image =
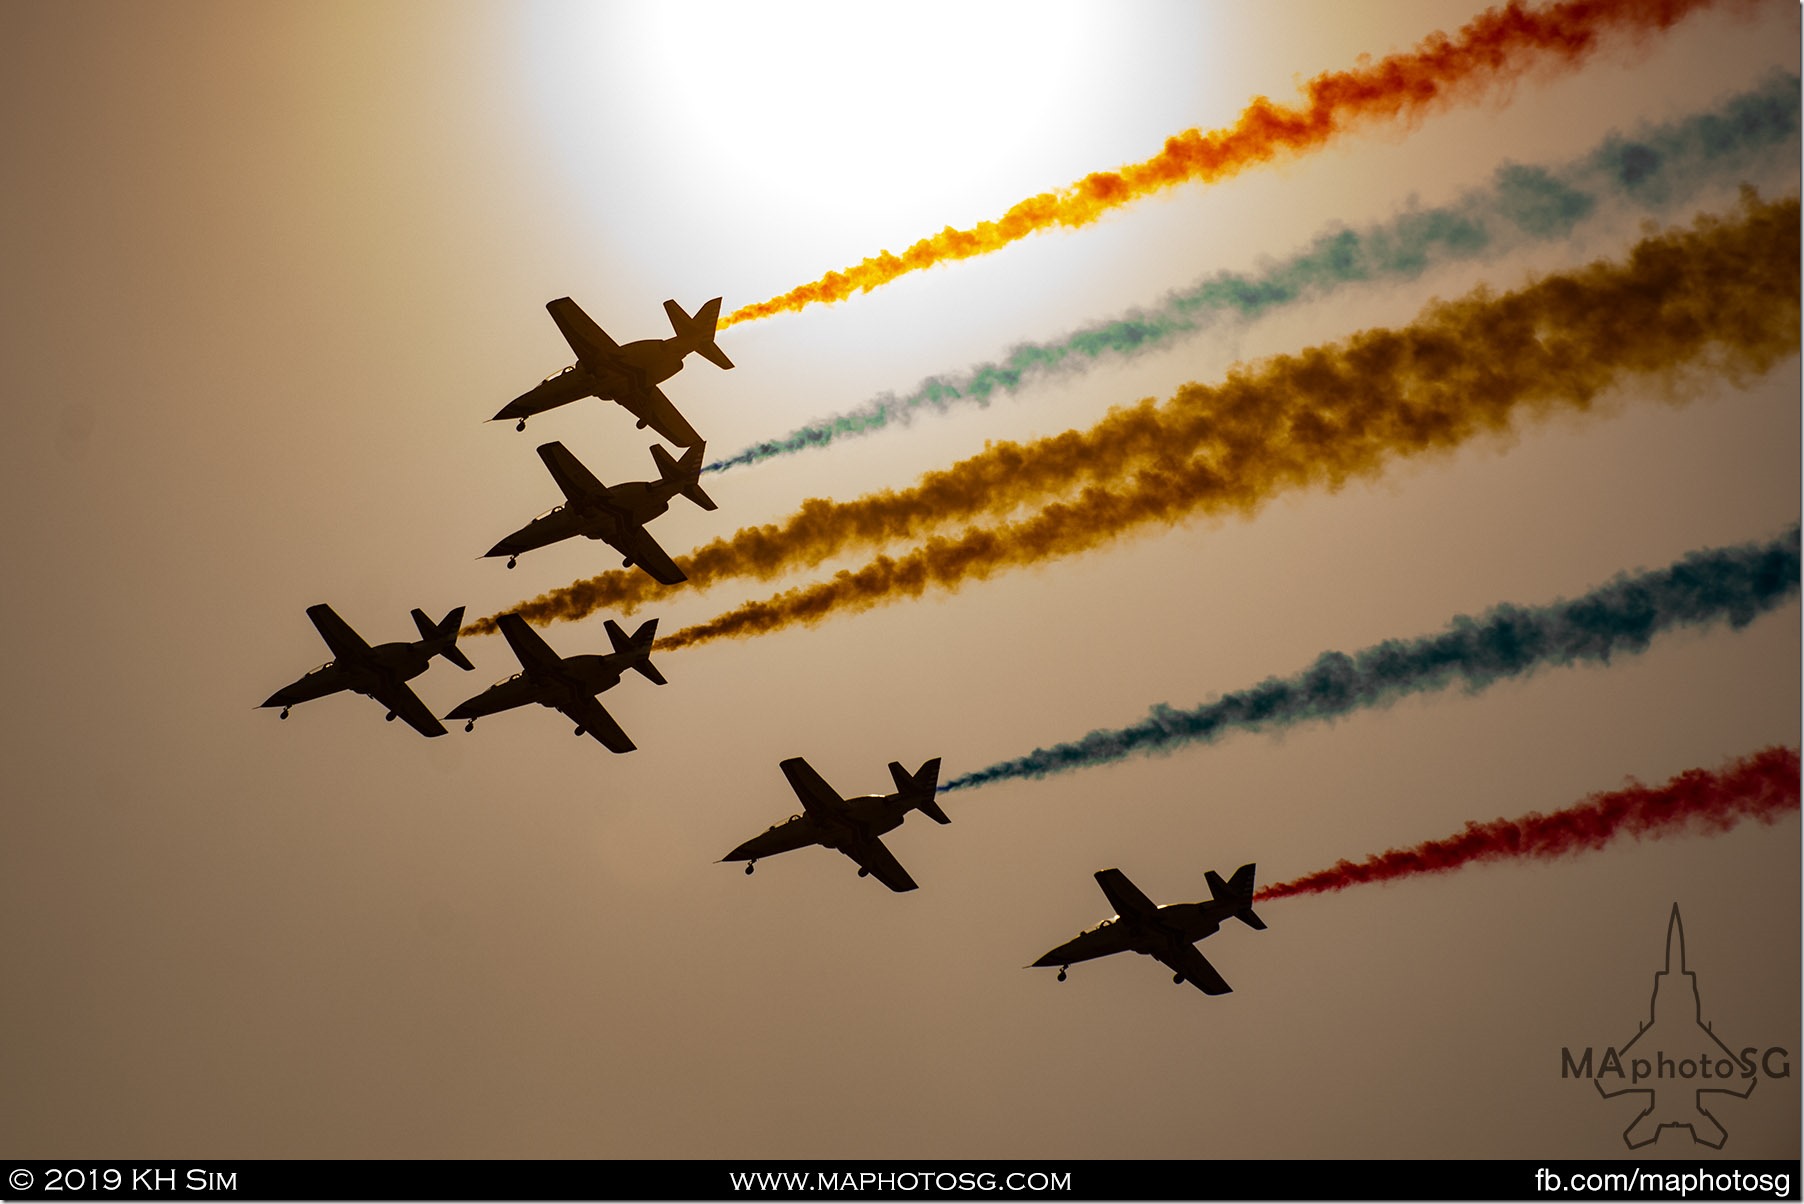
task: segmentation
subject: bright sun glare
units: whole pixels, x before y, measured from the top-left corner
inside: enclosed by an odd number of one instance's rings
[[[1084,113],[1083,63],[1098,11],[1071,3],[879,6],[800,0],[786,4],[600,7],[563,12],[552,54],[577,55],[583,42],[596,48],[590,69],[564,71],[557,106],[567,112],[619,107],[623,70],[633,73],[638,132],[669,147],[673,168],[693,156],[745,183],[744,202],[765,203],[827,222],[854,197],[861,221],[900,220],[902,229],[961,218],[945,207],[965,182],[983,190],[991,177],[1012,202],[1024,175],[1041,187],[1060,184],[1036,159],[1056,152]],[[631,61],[607,53],[606,46],[638,47]],[[593,79],[593,103],[574,92]]]

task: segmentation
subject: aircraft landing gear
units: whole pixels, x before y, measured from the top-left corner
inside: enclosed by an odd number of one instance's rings
[[[750,875],[753,873],[755,865],[755,861],[747,864],[744,873]]]
[[[1180,973],[1174,973],[1173,980],[1174,985],[1181,985],[1184,981],[1184,976]]]
[[[858,871],[858,877],[863,878],[868,876],[869,872],[868,868],[860,867]]]
[[[1067,981],[1067,976],[1068,966],[1062,966],[1057,976],[1057,981],[1062,982]]]
[[[289,716],[289,708],[285,706],[280,713],[279,718],[283,720],[287,719]]]
[[[393,711],[389,711],[385,716],[385,720],[392,722],[396,717],[396,713]]]
[[[515,430],[518,432],[523,432],[526,427],[526,422],[525,418],[521,418],[517,423]]]
[[[466,722],[464,730],[468,733],[473,731],[474,724],[474,720],[472,719]]]
[[[639,419],[636,424],[636,429],[645,429],[647,425],[646,419]]]
[[[510,556],[506,564],[506,568],[510,570],[516,567],[517,560],[517,556]]]
[[[574,734],[579,737],[585,734],[583,727],[577,726],[574,730]]]

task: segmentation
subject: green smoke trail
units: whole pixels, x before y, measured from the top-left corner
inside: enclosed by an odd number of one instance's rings
[[[1706,113],[1639,131],[1633,138],[1613,134],[1587,155],[1556,169],[1508,164],[1496,169],[1490,187],[1469,192],[1448,206],[1405,212],[1382,225],[1322,232],[1303,251],[1251,274],[1222,272],[1168,296],[1154,307],[1091,325],[1053,341],[1017,345],[1004,360],[925,380],[907,395],[884,394],[842,414],[810,424],[780,439],[762,442],[707,466],[705,471],[724,471],[910,422],[923,411],[942,412],[956,405],[983,405],[1034,380],[1084,371],[1104,357],[1129,358],[1163,347],[1223,320],[1249,320],[1352,283],[1409,280],[1441,264],[1499,256],[1533,242],[1562,239],[1603,204],[1621,200],[1659,216],[1685,204],[1713,183],[1732,180],[1769,165],[1790,169],[1798,157],[1800,79],[1777,72],[1757,87]]]
[[[1270,731],[1389,705],[1404,697],[1461,683],[1469,693],[1546,667],[1608,661],[1614,656],[1643,652],[1655,636],[1677,627],[1708,625],[1725,620],[1738,629],[1797,595],[1800,582],[1800,538],[1797,526],[1773,541],[1694,552],[1665,569],[1622,576],[1583,596],[1538,607],[1500,605],[1479,618],[1458,617],[1440,634],[1386,641],[1351,654],[1329,651],[1302,673],[1266,681],[1186,711],[1156,704],[1146,719],[1124,728],[1096,730],[1081,738],[969,773],[940,785],[940,791],[955,791],[1015,778],[1035,778],[1213,740],[1233,730]]]

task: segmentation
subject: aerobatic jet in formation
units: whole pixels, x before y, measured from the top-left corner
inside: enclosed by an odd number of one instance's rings
[[[747,861],[746,874],[752,873],[757,859],[814,844],[841,851],[859,866],[858,876],[874,876],[894,892],[917,889],[917,885],[879,838],[902,824],[910,810],[919,810],[942,825],[951,822],[935,799],[940,758],[929,760],[912,776],[896,761],[888,765],[898,791],[889,795],[844,799],[801,757],[781,761],[780,767],[803,806],[804,812],[733,849],[721,861]]]
[[[454,608],[440,624],[432,624],[420,608],[410,612],[422,639],[369,646],[328,604],[318,604],[305,611],[336,658],[273,694],[261,707],[282,707],[280,718],[286,719],[293,705],[346,690],[368,696],[388,707],[387,720],[401,718],[426,737],[441,736],[446,730],[405,682],[425,672],[432,657],[438,654],[468,672],[474,667],[456,645],[464,607]]]
[[[667,681],[649,660],[658,620],[649,620],[629,637],[611,618],[604,623],[615,652],[561,657],[515,612],[499,616],[498,625],[522,665],[522,671],[458,705],[445,719],[466,719],[465,731],[473,730],[475,719],[534,703],[558,710],[577,724],[576,735],[588,734],[616,754],[632,751],[636,746],[595,696],[619,683],[623,673],[631,668],[659,686]]]
[[[704,449],[698,444],[677,461],[659,444],[650,449],[661,476],[657,482],[633,482],[606,487],[558,441],[536,449],[567,500],[494,545],[484,557],[507,556],[510,570],[521,553],[579,536],[604,540],[624,555],[623,566],[639,565],[657,581],[672,586],[688,579],[645,529],[647,523],[667,511],[671,497],[679,493],[707,511],[717,507],[698,483]]]
[[[1037,959],[1033,967],[1059,966],[1058,980],[1064,982],[1069,964],[1127,951],[1150,955],[1174,970],[1174,983],[1190,982],[1209,996],[1229,993],[1232,989],[1196,948],[1194,943],[1215,933],[1225,919],[1235,918],[1260,931],[1267,926],[1252,910],[1255,867],[1250,863],[1241,867],[1226,883],[1212,870],[1205,875],[1213,897],[1208,901],[1157,906],[1117,868],[1098,871],[1094,877],[1118,913]]]
[[[691,317],[672,299],[663,304],[675,334],[673,338],[640,340],[622,346],[616,343],[567,296],[547,303],[547,309],[578,360],[505,406],[492,420],[517,419],[516,430],[524,430],[528,417],[591,395],[616,402],[636,416],[640,429],[649,426],[669,442],[684,448],[700,446],[702,439],[657,386],[680,371],[688,353],[697,352],[723,370],[735,366],[714,342],[721,301],[715,297]]]

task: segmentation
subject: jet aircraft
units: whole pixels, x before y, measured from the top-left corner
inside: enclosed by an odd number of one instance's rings
[[[917,889],[916,884],[879,838],[901,825],[910,810],[919,810],[942,825],[951,822],[934,798],[941,759],[930,759],[912,776],[896,761],[888,766],[898,791],[889,795],[844,799],[801,757],[781,761],[780,767],[803,805],[804,812],[733,849],[721,861],[748,861],[745,872],[751,875],[757,859],[816,844],[841,851],[859,866],[858,876],[872,875],[895,892]]]
[[[672,299],[663,305],[676,335],[667,339],[646,339],[619,346],[567,296],[549,302],[546,308],[576,355],[578,361],[512,401],[490,420],[517,419],[516,430],[524,430],[528,417],[588,396],[615,401],[635,415],[639,429],[649,425],[662,437],[680,447],[700,446],[702,439],[657,386],[681,370],[686,354],[697,352],[722,369],[735,367],[714,341],[721,299],[709,300],[692,318]]]
[[[704,449],[699,445],[687,451],[679,462],[659,444],[650,449],[661,476],[657,482],[629,482],[611,487],[605,486],[558,441],[542,445],[537,450],[567,500],[494,545],[484,557],[508,556],[507,567],[512,569],[521,553],[578,536],[604,540],[623,554],[623,567],[638,564],[657,581],[672,586],[688,579],[645,529],[645,524],[667,511],[671,497],[679,493],[707,511],[718,508],[698,483]]]
[[[499,616],[498,626],[522,664],[522,671],[458,705],[445,719],[466,719],[465,731],[471,731],[477,718],[533,703],[558,710],[577,724],[575,735],[588,734],[613,752],[626,753],[637,747],[595,697],[619,683],[623,673],[631,668],[659,686],[667,681],[649,660],[658,620],[649,620],[629,637],[611,618],[604,624],[615,652],[561,657],[515,612]]]
[[[1245,864],[1226,883],[1212,870],[1205,875],[1213,897],[1208,901],[1157,906],[1117,868],[1098,871],[1094,877],[1119,913],[1038,958],[1033,967],[1059,966],[1058,981],[1065,981],[1069,964],[1131,950],[1154,957],[1174,971],[1174,983],[1190,982],[1209,996],[1229,993],[1232,989],[1196,948],[1194,943],[1216,933],[1224,920],[1235,917],[1256,930],[1267,926],[1252,910],[1255,865]]]
[[[387,720],[399,717],[427,737],[444,735],[446,730],[405,682],[425,672],[432,657],[438,654],[468,672],[473,666],[456,644],[464,607],[454,608],[440,624],[432,624],[420,608],[410,612],[422,637],[417,642],[393,642],[371,647],[326,603],[307,608],[307,614],[336,658],[273,694],[261,707],[281,707],[280,719],[287,719],[291,706],[347,689],[373,698],[388,707]]]

